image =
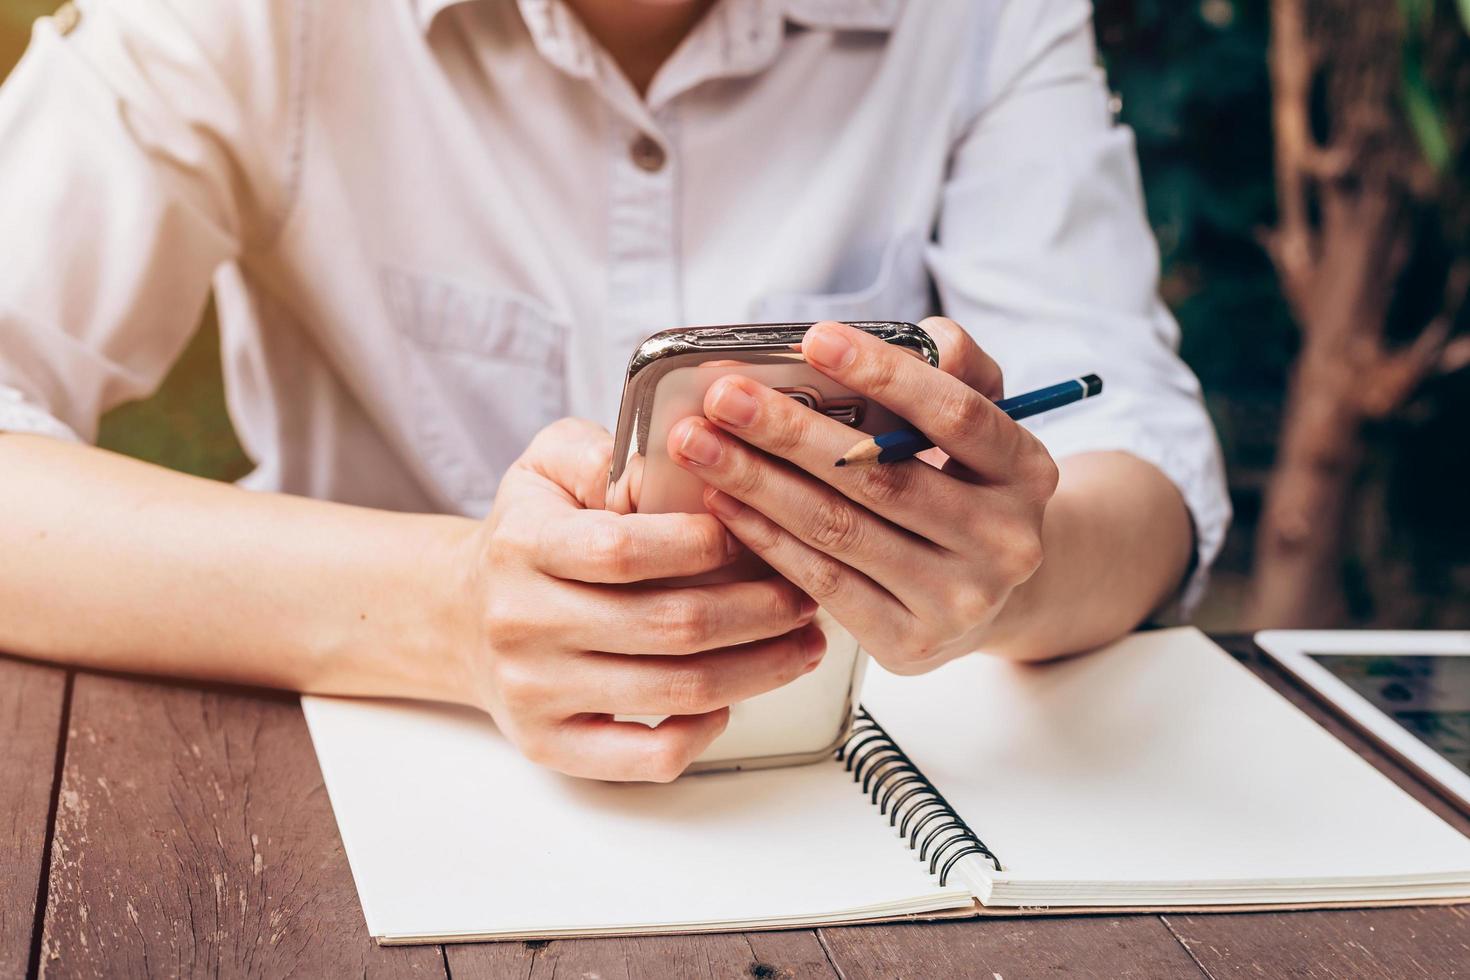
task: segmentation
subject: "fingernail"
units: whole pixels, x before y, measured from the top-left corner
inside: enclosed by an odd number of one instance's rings
[[[740,553],[743,547],[739,540],[727,532],[725,538],[725,553],[727,562],[735,560]]]
[[[710,404],[710,412],[719,420],[734,426],[745,426],[754,422],[758,408],[758,402],[733,381],[724,380],[718,382]]]
[[[855,349],[849,340],[841,334],[837,328],[825,325],[817,325],[809,330],[803,344],[803,352],[807,359],[826,369],[837,370],[847,367],[855,356]]]
[[[827,642],[824,632],[819,629],[810,629],[803,639],[803,645],[806,653],[805,672],[810,672],[818,666],[824,657],[827,649]]]
[[[685,433],[679,445],[678,452],[680,456],[692,463],[706,466],[715,464],[720,458],[722,451],[720,440],[702,425],[695,423],[686,423]]]
[[[725,519],[731,519],[738,515],[743,508],[743,504],[734,498],[720,491],[712,489],[705,494],[705,501],[707,509],[716,516]]]
[[[817,602],[808,596],[803,595],[799,606],[801,618],[805,619],[814,616],[819,607]]]

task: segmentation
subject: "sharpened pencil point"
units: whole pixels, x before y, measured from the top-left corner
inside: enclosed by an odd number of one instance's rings
[[[834,465],[841,467],[860,467],[876,462],[882,451],[873,438],[869,438],[856,445],[847,452]]]
[[[841,459],[836,460],[834,465],[838,467],[845,467],[847,464],[847,459]]]

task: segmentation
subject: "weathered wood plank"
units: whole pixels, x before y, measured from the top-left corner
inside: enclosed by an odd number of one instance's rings
[[[1201,978],[1204,974],[1156,916],[1105,916],[991,919],[819,930],[832,962],[845,980],[901,977],[1029,977],[1053,975],[1081,978]]]
[[[81,673],[75,682],[54,841],[41,964],[46,977],[212,975],[245,976],[445,975],[442,954],[437,946],[380,950],[368,935],[299,705],[290,697],[212,691]]]
[[[1242,976],[1462,976],[1470,959],[1470,912],[1439,908],[1209,916],[1054,917],[725,935],[459,946],[376,949],[368,939],[303,721],[294,701],[82,675],[74,699],[53,854],[42,966],[48,975],[75,976],[220,972],[229,975],[443,974],[446,961],[456,978],[571,975],[713,977],[1023,976],[1048,971],[1080,976]],[[53,770],[61,695],[52,693],[52,742],[39,762],[0,752],[0,815],[17,810],[7,792]],[[1463,830],[1470,824],[1352,732],[1327,717],[1326,726]],[[35,718],[35,697],[18,697],[0,660],[0,732],[20,714]],[[1252,660],[1251,667],[1320,720],[1322,710],[1264,663]],[[40,827],[31,836],[43,835],[50,778],[42,778]],[[15,943],[0,943],[0,976],[14,972],[3,957]],[[37,877],[31,873],[28,899],[35,898]],[[29,939],[19,945],[23,970]],[[19,664],[55,678],[61,673]]]
[[[36,901],[42,873],[65,694],[65,671],[54,668],[0,657],[0,977],[20,977],[27,971],[37,919]]]
[[[744,936],[755,958],[748,970],[748,975],[754,978],[780,978],[784,980],[815,980],[841,976],[830,961],[826,950],[815,931],[793,931],[749,933]]]
[[[1470,977],[1470,911],[1461,906],[1190,916],[1169,915],[1164,918],[1178,938],[1215,980],[1288,976],[1301,979],[1354,977],[1358,980],[1399,980]]]
[[[448,966],[454,980],[497,980],[514,977],[523,980],[549,980],[554,976],[597,977],[601,980],[722,980],[726,978],[770,978],[774,980],[830,980],[837,977],[813,931],[806,930],[758,933],[555,941],[548,943],[505,943],[446,947]]]

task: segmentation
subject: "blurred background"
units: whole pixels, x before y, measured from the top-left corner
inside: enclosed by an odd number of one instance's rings
[[[1212,630],[1266,625],[1470,628],[1470,174],[1470,0],[1097,0],[1096,29],[1121,119],[1136,132],[1149,210],[1163,257],[1163,295],[1181,322],[1184,356],[1200,376],[1225,449],[1237,517],[1197,622]],[[100,439],[109,448],[201,475],[232,481],[250,470],[225,415],[212,311],[156,396],[110,413]],[[53,12],[56,0],[0,0],[0,77],[20,58],[35,18]]]

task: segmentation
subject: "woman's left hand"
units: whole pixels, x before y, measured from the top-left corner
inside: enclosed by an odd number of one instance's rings
[[[1042,520],[1058,479],[1058,469],[1042,443],[992,404],[1002,393],[1001,370],[953,320],[935,317],[921,324],[940,345],[940,370],[859,330],[829,320],[813,325],[801,344],[807,362],[840,384],[887,407],[929,437],[939,449],[903,463],[839,468],[833,462],[862,438],[856,431],[748,378],[732,374],[711,385],[704,406],[707,418],[685,418],[672,429],[668,446],[672,458],[706,482],[705,504],[741,542],[824,607],[884,666],[897,673],[923,673],[978,647],[1016,588],[1033,576],[1042,561]]]

